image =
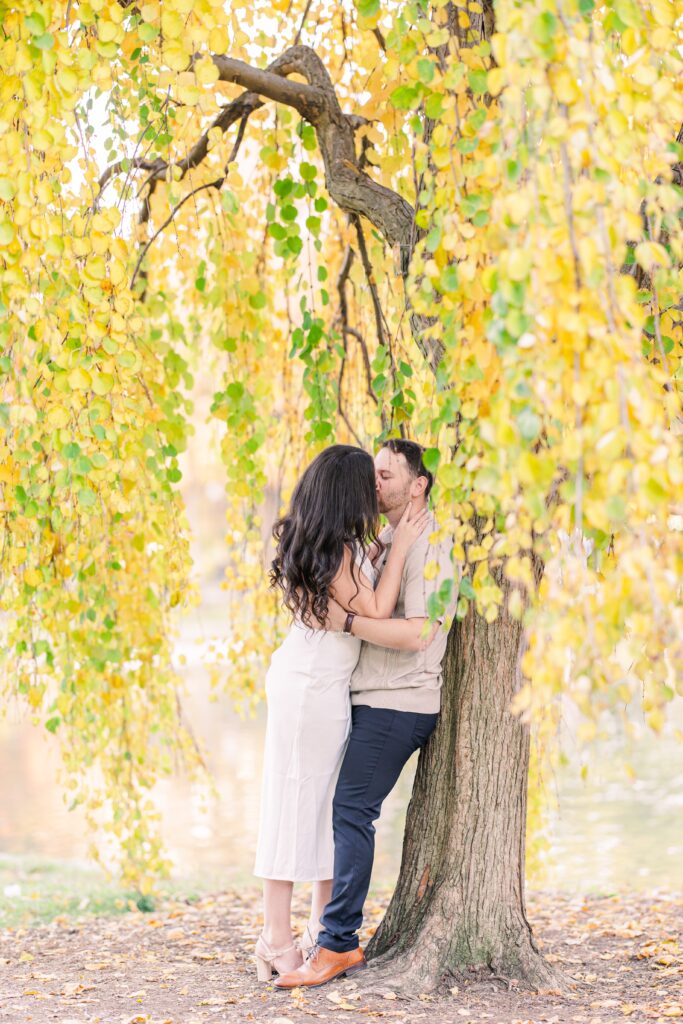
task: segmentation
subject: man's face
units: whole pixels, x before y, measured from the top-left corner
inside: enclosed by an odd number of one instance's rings
[[[376,486],[379,511],[384,514],[398,509],[402,513],[412,496],[411,489],[414,479],[410,472],[404,455],[392,452],[387,448],[381,448],[375,458]]]

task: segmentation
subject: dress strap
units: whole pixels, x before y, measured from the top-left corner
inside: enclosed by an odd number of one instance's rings
[[[373,565],[367,553],[362,550],[357,544],[356,547],[356,552],[354,560],[356,564],[374,587],[377,576],[377,571]]]

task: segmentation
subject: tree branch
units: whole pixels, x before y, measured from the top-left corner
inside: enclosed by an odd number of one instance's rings
[[[236,83],[248,89],[221,112],[184,160],[174,165],[182,170],[181,177],[191,168],[202,162],[208,151],[209,131],[218,126],[223,132],[236,120],[261,106],[263,97],[292,106],[314,127],[324,166],[326,187],[332,200],[352,217],[365,217],[382,235],[392,248],[399,247],[401,273],[405,278],[418,233],[415,226],[415,211],[410,203],[396,192],[373,180],[363,169],[364,161],[356,155],[355,132],[365,120],[357,115],[346,115],[342,111],[331,79],[322,61],[312,48],[295,44],[279,56],[264,70],[225,55],[211,55],[222,81]],[[442,356],[442,347],[428,338],[422,324],[422,334],[416,332],[416,339],[431,368],[435,369]],[[151,167],[140,164],[140,168],[149,170],[147,205],[141,212],[141,223],[148,219],[148,201],[156,182],[167,174],[169,165],[162,161]],[[379,336],[383,337],[380,309],[378,314],[376,288],[372,297]],[[115,165],[103,173],[104,184],[117,171]],[[289,81],[287,77],[294,74],[302,76],[306,82]],[[419,320],[411,316],[411,327],[419,326]]]
[[[315,111],[323,105],[325,100],[321,90],[310,84],[291,81],[283,76],[297,70],[296,66],[289,69],[286,64],[282,64],[282,58],[278,58],[267,70],[258,69],[240,60],[223,55],[212,55],[212,59],[219,71],[221,81],[234,83],[244,86],[247,90],[275,101],[294,107],[300,114],[308,119],[315,115]],[[272,70],[279,62],[283,70],[278,72]]]

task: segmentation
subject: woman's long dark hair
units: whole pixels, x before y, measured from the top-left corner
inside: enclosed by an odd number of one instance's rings
[[[275,523],[273,533],[277,546],[270,574],[271,586],[279,586],[283,593],[285,607],[307,625],[311,626],[311,616],[324,623],[327,615],[330,586],[340,567],[346,545],[365,554],[370,543],[376,539],[379,521],[373,458],[363,449],[346,445],[333,445],[321,452],[303,473],[292,494],[289,511]]]

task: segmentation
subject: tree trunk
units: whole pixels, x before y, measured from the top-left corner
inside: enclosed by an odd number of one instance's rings
[[[444,661],[442,711],[437,729],[421,754],[407,817],[400,877],[385,918],[369,946],[368,955],[382,974],[368,973],[370,987],[380,978],[410,994],[430,990],[444,978],[477,969],[536,988],[564,988],[563,978],[544,961],[534,941],[525,908],[525,839],[530,732],[508,709],[521,680],[520,663],[524,640],[523,627],[502,608],[498,619],[490,625],[471,608],[463,622],[453,624]],[[499,570],[497,581],[507,598],[511,585]]]

